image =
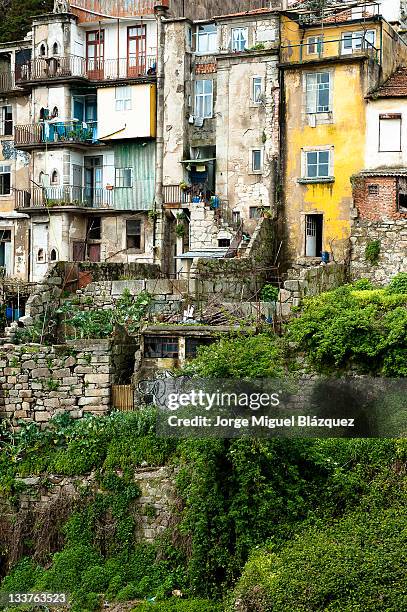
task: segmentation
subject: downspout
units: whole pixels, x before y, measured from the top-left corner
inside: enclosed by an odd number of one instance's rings
[[[166,13],[167,7],[161,6],[155,6],[155,15],[157,22],[157,79],[156,122],[156,154],[155,167],[156,171],[155,182],[155,207],[161,221],[161,234],[163,239],[164,231],[163,190],[163,168],[164,146],[164,55],[165,35],[164,24],[163,20]],[[153,251],[154,263],[157,263],[157,229],[158,223],[154,223],[153,234]]]

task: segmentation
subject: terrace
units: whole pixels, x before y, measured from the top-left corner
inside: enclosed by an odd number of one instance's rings
[[[21,190],[15,190],[15,207],[17,210],[22,209],[47,209],[63,207],[110,209],[113,208],[114,198],[114,191],[110,189],[83,187],[68,185],[53,187],[33,187],[31,191]]]
[[[72,146],[77,147],[88,146],[92,144],[100,144],[97,140],[97,122],[89,122],[85,123],[77,120],[64,121],[55,119],[50,121],[44,121],[34,124],[16,125],[14,129],[16,147],[25,150],[40,148],[47,146]]]
[[[374,38],[372,34],[373,30],[365,32],[356,32],[348,31],[342,34],[341,38],[330,39],[317,35],[308,37],[307,41],[300,44],[290,44],[281,46],[281,51],[280,60],[282,64],[299,64],[331,59],[361,57],[366,57],[380,63],[380,49],[373,44]]]

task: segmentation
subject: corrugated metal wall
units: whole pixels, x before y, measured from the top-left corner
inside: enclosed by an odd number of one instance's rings
[[[116,145],[114,149],[115,168],[133,168],[133,188],[119,187],[115,187],[114,192],[114,208],[122,210],[149,210],[153,208],[154,198],[155,172],[155,142],[148,142],[139,144],[132,141],[132,143]]]

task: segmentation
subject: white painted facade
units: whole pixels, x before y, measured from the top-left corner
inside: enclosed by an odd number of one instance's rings
[[[389,167],[398,168],[403,167],[407,167],[407,98],[380,98],[368,101],[366,107],[366,120],[367,126],[366,131],[365,164],[365,169],[373,169]],[[388,132],[383,139],[383,130],[389,131]],[[396,122],[400,124],[398,130]],[[400,121],[397,120],[397,116],[400,116]],[[390,146],[385,145],[390,141]],[[400,149],[398,150],[387,150],[389,149]]]

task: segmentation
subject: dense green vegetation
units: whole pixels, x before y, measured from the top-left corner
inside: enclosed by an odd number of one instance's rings
[[[36,15],[52,12],[54,0],[25,0],[22,2],[19,0],[2,0],[0,5],[2,16],[0,24],[0,42],[7,42],[11,41],[22,40],[31,29],[32,17]]]
[[[25,590],[70,591],[74,600],[73,612],[98,611],[103,598],[112,601],[144,600],[135,610],[155,609],[159,612],[302,612],[398,611],[406,606],[402,572],[405,564],[407,441],[382,439],[197,439],[183,440],[159,438],[155,432],[155,410],[150,408],[134,413],[119,413],[73,421],[66,415],[56,416],[48,430],[41,430],[34,424],[23,425],[18,432],[4,426],[0,438],[0,491],[15,504],[23,485],[15,477],[39,474],[45,483],[49,474],[84,475],[93,472],[96,487],[85,487],[68,516],[55,525],[63,539],[57,549],[43,551],[34,531],[24,545],[24,556],[9,570],[0,587],[2,591]],[[197,359],[190,363],[183,373],[208,377],[247,379],[278,376],[290,370],[297,354],[305,354],[310,368],[335,372],[349,364],[362,371],[395,376],[406,376],[406,275],[398,275],[387,289],[374,289],[367,280],[306,300],[301,314],[287,325],[287,334],[280,339],[266,332],[254,336],[237,333],[199,351]],[[153,544],[138,544],[133,539],[138,518],[136,501],[140,492],[133,479],[134,468],[148,464],[177,466],[177,500],[173,526]],[[7,526],[0,517],[0,531],[7,534]],[[172,597],[173,591],[182,592],[182,598]]]

